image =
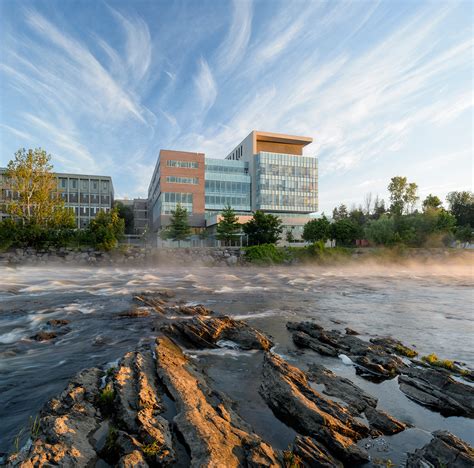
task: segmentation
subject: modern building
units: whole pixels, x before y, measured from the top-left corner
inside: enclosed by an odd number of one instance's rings
[[[303,155],[303,148],[311,142],[313,138],[257,131],[253,131],[223,159],[205,158],[204,154],[164,150],[160,152],[149,189],[149,214],[151,233],[157,233],[168,225],[171,212],[179,202],[190,212],[190,224],[198,230],[205,227],[212,237],[219,219],[219,214],[226,205],[230,205],[237,213],[241,222],[246,222],[254,211],[259,210],[277,215],[282,219],[285,231],[290,229],[296,239],[300,238],[304,224],[311,218],[310,214],[318,211],[318,163],[316,157]]]
[[[73,210],[78,228],[84,228],[89,224],[90,220],[94,218],[98,212],[102,210],[106,212],[110,210],[113,204],[114,190],[111,177],[107,176],[88,175],[82,174],[56,173],[58,184],[58,190],[65,203],[65,206]],[[0,167],[0,206],[6,207],[10,201],[14,199],[16,195],[9,187],[9,181],[5,174],[7,169]],[[4,208],[0,213],[1,218],[8,217]]]
[[[129,207],[133,214],[133,225],[131,235],[140,238],[148,229],[148,200],[144,198],[138,198],[130,199],[124,198],[126,199],[116,199],[114,203],[121,203],[125,206]]]

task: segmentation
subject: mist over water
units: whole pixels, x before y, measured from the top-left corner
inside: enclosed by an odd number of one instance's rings
[[[432,263],[386,264],[366,262],[344,266],[245,268],[166,267],[161,265],[142,269],[37,267],[1,268],[0,277],[0,451],[8,451],[16,434],[49,398],[60,392],[72,376],[81,369],[94,366],[108,366],[127,351],[153,339],[153,317],[123,318],[118,315],[131,307],[133,292],[172,289],[177,299],[189,303],[199,303],[219,313],[242,319],[270,334],[276,344],[275,351],[303,367],[291,353],[293,346],[285,325],[288,320],[314,320],[325,327],[342,329],[348,327],[358,330],[364,338],[390,335],[415,348],[422,355],[434,352],[440,357],[459,361],[474,367],[473,267],[470,261]],[[417,405],[395,391],[396,383],[391,381],[376,387],[354,376],[351,369],[330,358],[326,365],[371,391],[375,391],[387,409],[396,415],[415,415],[417,425],[429,431],[443,427],[474,443],[474,428],[471,421],[461,418],[445,418]],[[227,349],[224,353],[191,352],[209,365],[211,377],[217,381],[222,377],[221,387],[232,396],[232,375],[252,377],[259,370],[255,355]],[[68,319],[67,333],[51,341],[37,342],[30,338],[40,330],[47,329],[47,322],[53,319]],[[260,419],[255,416],[251,423],[257,427]],[[275,435],[277,445],[285,443]]]

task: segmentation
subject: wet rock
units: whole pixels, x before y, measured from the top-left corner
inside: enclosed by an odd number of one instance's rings
[[[336,349],[331,346],[328,346],[313,338],[309,335],[303,332],[299,331],[295,331],[292,335],[293,342],[298,346],[302,348],[306,348],[311,349],[323,355],[328,356],[336,357],[338,353]]]
[[[52,319],[54,320],[49,320],[47,323],[48,326],[53,327],[61,327],[66,325],[70,323],[70,321],[69,320],[61,319]]]
[[[349,335],[359,335],[360,333],[348,327],[346,327],[345,330],[346,334]]]
[[[48,341],[53,339],[57,337],[59,335],[55,332],[52,332],[41,330],[34,335],[30,337],[31,339],[42,342],[43,341]]]
[[[235,343],[242,349],[259,349],[266,350],[270,349],[273,344],[264,334],[246,324],[245,322],[232,319],[228,317],[203,317],[197,316],[190,320],[185,320],[168,325],[165,325],[162,329],[165,333],[174,337],[188,347],[203,348],[215,348],[219,347],[217,343],[222,340],[229,340]]]
[[[421,449],[417,449],[414,453],[409,453],[407,459],[406,468],[412,468],[443,467],[458,468],[472,468],[474,465],[474,449],[465,442],[447,431],[437,431],[433,433],[434,438]]]
[[[364,411],[367,407],[371,407],[375,408],[377,404],[377,399],[367,393],[348,379],[339,376],[323,366],[313,363],[309,365],[308,379],[325,386],[323,393],[339,398],[348,403],[349,407],[353,409],[355,413],[359,414]]]
[[[179,314],[186,315],[192,316],[193,315],[209,316],[213,315],[213,312],[209,309],[208,309],[201,305],[191,306],[182,305],[177,308]]]
[[[358,373],[364,376],[372,376],[377,379],[390,379],[399,374],[400,370],[406,366],[402,360],[396,356],[390,355],[386,355],[385,353],[377,352],[369,352],[364,356],[357,356],[351,357],[358,366]]]
[[[387,413],[381,410],[368,406],[364,412],[371,427],[379,431],[383,434],[388,435],[392,435],[403,431],[406,427],[406,425]]]
[[[361,463],[368,460],[368,454],[357,446],[356,441],[368,435],[369,428],[354,418],[347,409],[339,404],[325,398],[309,386],[306,374],[299,369],[289,364],[280,357],[271,353],[266,353],[263,366],[262,384],[260,388],[260,393],[276,416],[302,434],[318,438],[335,457],[347,463]]]
[[[399,379],[400,390],[410,398],[419,403],[437,411],[446,416],[456,415],[474,418],[474,394],[473,387],[455,380],[446,370],[439,369],[411,367],[406,369]]]
[[[189,449],[191,454],[191,466],[221,466],[225,467],[250,466],[280,466],[280,457],[271,447],[260,439],[239,417],[232,409],[226,398],[218,392],[212,390],[208,385],[202,374],[195,368],[177,345],[167,338],[162,337],[157,339],[157,345],[155,349],[157,370],[158,374],[170,392],[175,402],[177,411],[174,421]]]
[[[84,467],[93,465],[97,457],[95,450],[91,444],[90,437],[98,428],[97,413],[94,403],[99,391],[99,383],[102,372],[98,369],[94,368],[79,373],[68,385],[65,391],[60,394],[58,398],[50,400],[41,411],[39,423],[40,427],[37,438],[28,450],[11,457],[9,461],[10,466],[48,466],[52,465]]]
[[[152,308],[159,313],[164,314],[164,305],[166,304],[167,300],[170,296],[161,292],[152,293],[148,292],[145,292],[140,294],[133,297],[134,301],[144,305]]]
[[[310,437],[297,436],[293,444],[293,453],[301,460],[302,466],[310,468],[343,468],[343,464],[332,456],[325,446],[314,439]]]
[[[135,318],[146,317],[150,316],[150,312],[148,309],[144,308],[136,308],[131,310],[122,312],[118,314],[119,317],[126,318]]]

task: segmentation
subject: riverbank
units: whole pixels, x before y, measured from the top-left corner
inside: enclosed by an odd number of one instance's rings
[[[400,407],[391,415],[380,393],[388,391],[385,383],[391,383],[391,398],[404,394],[415,406],[460,419],[474,418],[473,371],[459,362],[445,367],[420,357],[415,350],[394,339],[377,337],[366,340],[353,328],[328,330],[314,321],[284,322],[292,344],[283,351],[273,337],[241,320],[228,318],[202,306],[184,305],[170,289],[133,295],[132,309],[120,315],[136,320],[152,317],[153,336],[148,343],[126,353],[115,364],[83,370],[68,383],[66,390],[45,405],[40,415],[29,428],[27,445],[9,456],[8,466],[51,463],[74,466],[189,466],[329,466],[387,466],[404,461],[407,467],[419,467],[434,461],[441,466],[470,466],[474,463],[473,448],[448,431],[426,432],[414,413],[400,415]],[[212,361],[213,357],[231,363],[251,360],[252,366],[247,371],[246,386],[235,393],[235,384],[242,377],[236,371],[231,382]],[[351,379],[333,371],[334,361],[355,372]],[[368,382],[371,392],[358,385],[356,381]],[[51,336],[43,341],[54,341],[56,337]]]
[[[0,254],[0,266],[44,266],[52,264],[62,266],[97,266],[101,267],[114,266],[147,267],[156,265],[171,266],[184,265],[207,266],[240,266],[252,264],[265,265],[283,264],[288,265],[317,264],[323,265],[368,263],[372,262],[381,264],[388,263],[409,264],[413,262],[424,264],[445,262],[470,265],[474,259],[474,250],[447,248],[408,248],[404,247],[384,248],[322,248],[316,244],[315,246],[299,247],[291,247],[257,246],[250,249],[252,255],[247,255],[246,248],[234,247],[211,247],[168,249],[144,248],[133,246],[128,246],[108,252],[87,248],[52,248],[40,250],[30,248],[9,250]]]

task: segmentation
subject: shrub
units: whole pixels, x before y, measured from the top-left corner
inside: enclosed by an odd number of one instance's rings
[[[104,415],[111,415],[113,412],[115,393],[111,385],[112,384],[107,384],[105,388],[100,392],[98,399],[98,405]]]
[[[285,255],[282,250],[278,249],[274,244],[262,244],[245,248],[246,254],[246,259],[252,263],[263,264],[277,264],[282,263],[285,259]]]

